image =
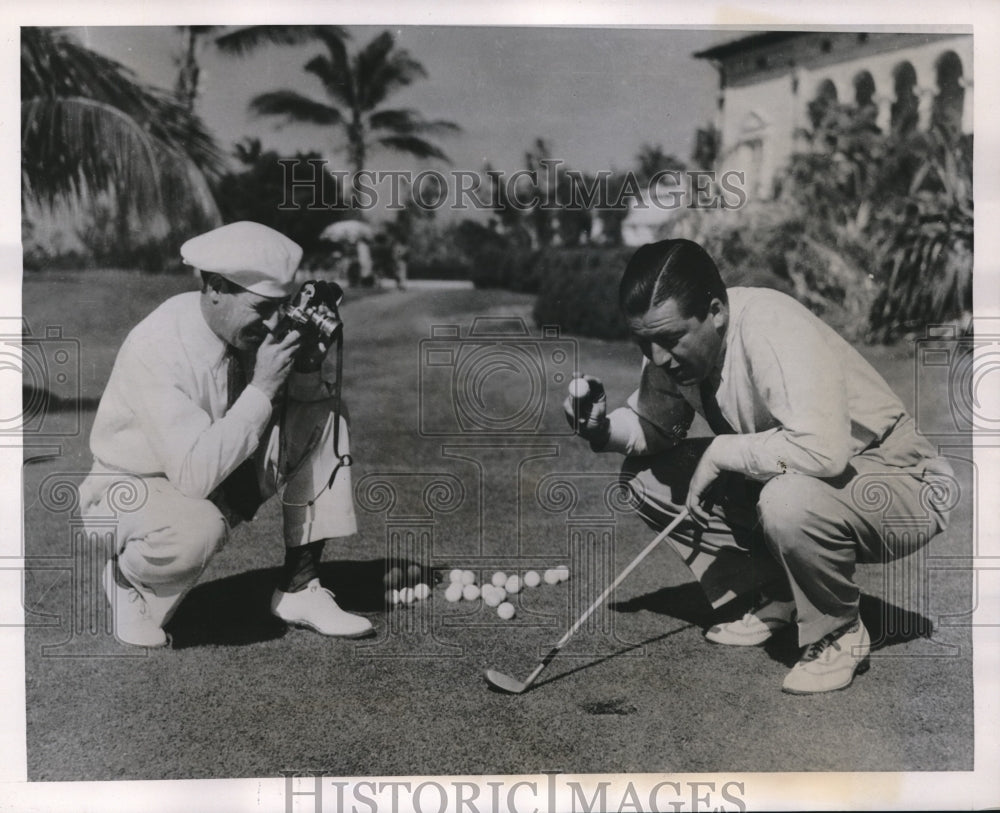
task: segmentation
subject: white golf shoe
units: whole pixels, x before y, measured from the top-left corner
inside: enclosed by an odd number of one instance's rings
[[[318,578],[310,581],[304,589],[296,592],[285,592],[276,588],[271,603],[271,610],[274,615],[291,625],[303,626],[327,636],[354,638],[366,637],[374,633],[374,628],[370,621],[364,617],[346,612],[338,606],[331,591],[322,587]]]
[[[806,647],[799,661],[785,677],[782,688],[786,692],[796,694],[807,694],[834,691],[848,687],[852,682],[855,674],[865,673],[870,665],[870,637],[863,623],[858,618],[853,624],[829,634],[818,641]]]
[[[705,638],[714,643],[733,646],[756,646],[764,643],[777,631],[790,625],[795,617],[795,601],[781,601],[771,600],[745,614],[741,619],[711,627],[705,634]]]
[[[120,576],[114,560],[109,560],[103,574],[103,587],[110,605],[114,635],[119,642],[133,646],[154,647],[165,647],[169,640],[161,625],[156,621],[143,593]]]

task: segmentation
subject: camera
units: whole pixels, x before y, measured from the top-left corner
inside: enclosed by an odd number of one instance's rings
[[[340,318],[338,308],[343,298],[343,292],[338,284],[311,280],[304,283],[289,303],[282,308],[282,315],[274,331],[275,338],[281,340],[290,330],[296,330],[301,334],[303,352],[311,352],[321,343],[328,347],[341,329],[343,324]]]
[[[521,317],[477,317],[465,337],[458,325],[437,325],[432,327],[430,339],[421,340],[420,359],[419,432],[425,436],[485,435],[522,436],[564,436],[572,434],[572,428],[567,427],[561,407],[562,396],[577,366],[577,348],[575,342],[560,337],[558,326],[543,326],[540,338],[534,338]]]

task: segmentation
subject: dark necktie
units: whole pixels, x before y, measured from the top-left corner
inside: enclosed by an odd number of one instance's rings
[[[701,382],[699,390],[705,417],[711,429],[716,435],[733,434],[734,430],[726,420],[722,413],[715,395],[719,385],[719,379],[713,374]]]
[[[230,509],[244,520],[249,521],[254,515],[262,500],[257,474],[257,468],[253,455],[240,464],[221,484],[222,493],[225,501]],[[239,351],[229,346],[227,350],[228,367],[227,374],[227,414],[248,384],[246,369]]]

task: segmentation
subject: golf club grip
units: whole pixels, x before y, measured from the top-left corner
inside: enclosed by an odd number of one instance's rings
[[[683,508],[674,520],[669,523],[622,571],[591,606],[585,611],[547,655],[525,682],[525,686],[529,686],[565,644],[627,576],[668,536],[674,531],[677,526],[689,516],[688,508]]]

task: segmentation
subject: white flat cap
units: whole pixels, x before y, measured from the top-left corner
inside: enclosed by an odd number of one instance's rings
[[[256,222],[242,221],[223,226],[188,240],[181,246],[181,255],[185,263],[204,272],[213,272],[254,293],[268,298],[282,298],[292,295],[295,290],[293,279],[303,253],[299,245],[275,230]]]

